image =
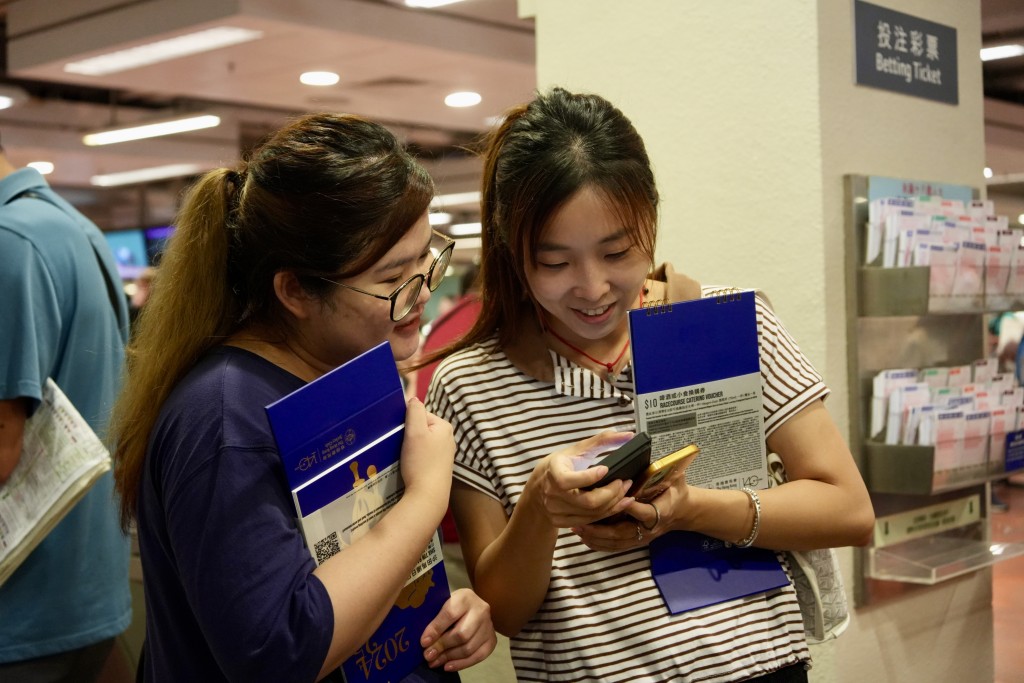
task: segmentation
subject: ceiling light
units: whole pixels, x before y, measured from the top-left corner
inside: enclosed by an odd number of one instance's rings
[[[91,181],[92,185],[106,187],[160,180],[197,174],[203,169],[199,164],[173,164],[164,166],[153,167],[123,172],[92,176]]]
[[[481,237],[478,236],[474,237],[461,237],[455,242],[455,251],[469,251],[475,258],[478,254],[482,246],[482,241]]]
[[[482,99],[479,93],[468,91],[454,92],[446,96],[444,101],[447,106],[457,108],[474,106],[480,103]]]
[[[36,170],[41,174],[46,175],[51,174],[54,170],[54,165],[52,162],[44,161],[34,161],[25,165]]]
[[[480,191],[472,191],[468,192],[454,193],[435,196],[430,203],[430,208],[442,208],[461,205],[479,204],[481,197]]]
[[[441,212],[432,212],[428,214],[428,218],[430,225],[445,225],[450,223],[452,218],[451,213]]]
[[[91,146],[105,145],[191,131],[215,127],[220,124],[220,118],[214,115],[192,115],[186,117],[116,128],[85,135],[83,139],[84,144]]]
[[[309,71],[300,75],[300,82],[307,85],[316,86],[330,86],[339,82],[340,78],[337,73],[326,71]]]
[[[1024,45],[1018,44],[1010,44],[1008,45],[996,46],[980,49],[981,61],[988,61],[1015,57],[1024,55]]]
[[[1024,213],[1023,213],[1018,216],[1017,221],[1019,224],[1024,225]]]
[[[28,99],[28,93],[23,88],[16,86],[0,84],[0,110],[9,108],[19,103]]]
[[[448,230],[449,234],[456,237],[461,236],[473,236],[480,235],[481,231],[481,223],[477,222],[475,223],[464,223],[451,225]]]
[[[257,39],[263,37],[263,32],[236,27],[222,26],[163,40],[65,64],[63,68],[65,72],[94,76],[100,76],[171,60]]]
[[[420,8],[434,8],[463,1],[464,0],[405,0],[406,6]]]
[[[986,179],[994,177],[993,176],[993,170],[989,167],[985,167],[983,170],[983,175]]]

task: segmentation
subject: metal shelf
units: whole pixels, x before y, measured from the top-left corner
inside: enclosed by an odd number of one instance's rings
[[[1010,310],[1024,310],[1024,295],[1019,294],[988,297],[982,295],[952,296],[934,301],[930,300],[929,287],[930,268],[926,267],[887,268],[876,266],[860,266],[858,270],[857,284],[858,290],[858,315],[864,317],[910,316],[953,314],[974,314]]]
[[[882,548],[869,548],[866,575],[871,579],[931,585],[991,566],[998,562],[1024,555],[1024,543],[992,543],[981,540],[967,540],[956,536],[934,535]]]
[[[873,493],[883,493],[929,495],[967,488],[1004,478],[1011,473],[1021,471],[1020,466],[1007,471],[1004,461],[988,462],[973,466],[936,471],[934,464],[935,449],[930,446],[916,446],[892,445],[869,441],[863,444],[864,477],[868,489]]]

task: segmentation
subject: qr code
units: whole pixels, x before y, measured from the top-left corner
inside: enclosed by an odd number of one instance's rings
[[[316,560],[318,566],[328,559],[341,551],[338,537],[336,532],[332,532],[330,535],[315,543],[314,549]]]

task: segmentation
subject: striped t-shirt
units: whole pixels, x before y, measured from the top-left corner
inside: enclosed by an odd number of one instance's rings
[[[649,553],[646,547],[615,553],[596,552],[583,545],[575,534],[562,529],[555,548],[548,592],[539,610],[510,644],[513,661],[519,681],[738,681],[810,659],[798,606],[792,586],[671,616],[650,574]],[[498,500],[510,516],[535,465],[552,452],[606,429],[634,430],[632,369],[627,365],[611,382],[551,351],[555,382],[543,382],[519,371],[493,341],[464,349],[443,361],[436,371],[427,402],[428,408],[453,424],[457,445],[455,479]],[[828,393],[820,377],[771,310],[759,297],[756,304],[766,431],[768,435],[799,410]],[[714,288],[704,287],[701,295],[708,296]]]

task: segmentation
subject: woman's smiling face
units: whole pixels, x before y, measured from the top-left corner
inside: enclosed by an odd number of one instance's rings
[[[650,258],[634,245],[618,213],[612,209],[604,194],[589,187],[584,187],[571,197],[552,215],[539,240],[535,263],[526,261],[525,273],[533,298],[546,313],[546,323],[555,333],[577,346],[590,347],[610,336],[616,337],[625,323],[626,312],[633,307],[650,267]]]

